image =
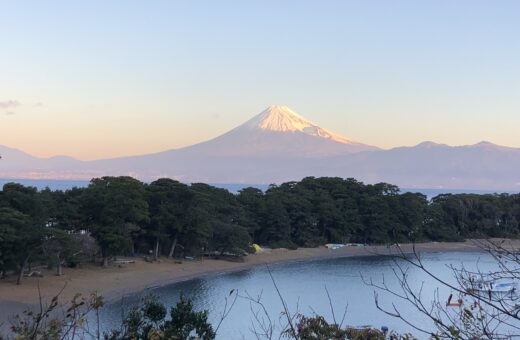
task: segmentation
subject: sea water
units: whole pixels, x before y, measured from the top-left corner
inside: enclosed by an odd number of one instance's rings
[[[419,313],[413,306],[367,284],[371,280],[379,285],[384,281],[392,291],[401,292],[399,281],[395,276],[394,270],[407,267],[407,281],[418,290],[422,287],[422,298],[427,304],[434,299],[434,295],[437,290],[442,304],[452,292],[421,270],[410,266],[405,261],[383,256],[366,257],[346,258],[296,262],[257,267],[249,270],[210,276],[172,284],[126,296],[108,304],[102,312],[102,328],[106,330],[116,327],[121,323],[122,315],[132,307],[137,305],[145,295],[152,294],[158,296],[162,302],[168,306],[176,305],[181,292],[192,299],[197,310],[209,310],[210,321],[215,325],[219,322],[226,300],[232,297],[231,291],[236,292],[243,296],[258,297],[267,310],[276,334],[280,332],[284,323],[282,299],[286,302],[291,314],[300,313],[310,316],[317,314],[325,316],[327,320],[340,322],[345,312],[344,325],[360,326],[370,325],[378,329],[383,326],[402,333],[411,332],[419,338],[429,338],[402,321],[386,314],[376,307],[375,298],[376,293],[382,307],[392,310],[392,303],[396,304],[399,310],[411,323],[433,330],[434,326],[429,318]],[[450,265],[458,267],[463,265],[469,268],[478,266],[482,271],[496,269],[496,264],[489,255],[483,253],[453,252],[427,253],[422,255],[425,266],[439,277],[449,282],[456,282]],[[256,326],[253,313],[261,311],[260,306],[244,298],[238,298],[227,317],[222,323],[218,331],[218,339],[248,339],[255,338],[252,331]],[[278,288],[280,296],[276,290],[274,282]]]

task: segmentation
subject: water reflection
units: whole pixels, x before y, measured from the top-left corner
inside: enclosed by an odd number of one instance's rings
[[[364,283],[360,276],[379,282],[384,278],[386,283],[394,289],[398,289],[398,283],[393,274],[394,260],[388,257],[374,256],[368,257],[350,258],[289,263],[270,266],[272,275],[289,307],[292,312],[299,311],[306,314],[318,313],[323,315],[330,320],[332,316],[325,289],[329,291],[337,314],[343,315],[343,310],[347,308],[347,322],[351,325],[372,325],[378,328],[383,325],[400,332],[410,332],[414,330],[399,320],[392,318],[379,311],[374,304],[374,289]],[[273,320],[278,320],[283,307],[275,290],[267,268],[258,267],[249,270],[212,276],[173,284],[126,297],[107,306],[102,313],[104,329],[112,328],[120,323],[123,312],[138,303],[142,296],[151,293],[157,295],[163,303],[169,306],[176,304],[182,292],[193,299],[196,308],[209,310],[211,321],[217,322],[226,298],[232,289],[238,289],[241,294],[262,295],[262,301],[268,308]],[[475,267],[478,258],[480,270],[493,269],[494,263],[488,255],[479,253],[471,253],[449,252],[450,253],[430,253],[423,255],[423,260],[428,269],[443,279],[453,282],[450,265]],[[252,321],[251,302],[240,298],[219,331],[218,339],[232,339],[251,338],[250,327]],[[438,287],[440,296],[449,295],[449,290],[440,286],[422,271],[412,267],[408,271],[409,282],[417,287],[424,285],[423,298],[432,300],[434,292]],[[397,301],[397,306],[401,308],[409,319],[426,326],[430,321],[403,303]],[[383,304],[396,303],[395,299],[381,292],[380,299]],[[408,267],[405,261],[398,261],[401,266]]]

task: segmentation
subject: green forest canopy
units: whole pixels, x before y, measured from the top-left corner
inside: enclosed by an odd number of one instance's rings
[[[313,247],[327,243],[357,243],[386,244],[398,242],[453,241],[479,237],[517,237],[520,229],[520,195],[499,194],[447,194],[439,195],[428,201],[425,195],[418,193],[401,193],[398,187],[387,183],[368,185],[354,179],[308,177],[300,181],[271,186],[264,192],[255,188],[245,188],[237,194],[202,183],[187,185],[171,179],[162,178],[147,184],[130,177],[103,177],[92,180],[87,188],[75,188],[64,191],[40,190],[14,183],[5,184],[0,192],[0,273],[23,269],[29,261],[39,259],[61,264],[64,260],[74,265],[80,257],[103,258],[105,265],[112,256],[152,252],[153,256],[199,255],[205,252],[239,254],[249,251],[252,243],[275,247]]]

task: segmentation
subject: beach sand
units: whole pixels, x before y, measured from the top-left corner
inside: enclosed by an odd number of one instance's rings
[[[130,258],[136,262],[119,266],[115,265],[105,268],[93,265],[86,265],[82,268],[74,269],[64,268],[64,276],[54,276],[54,271],[43,270],[44,278],[24,278],[22,285],[16,286],[14,276],[0,281],[0,320],[5,312],[19,312],[24,305],[33,305],[39,302],[40,294],[43,301],[48,301],[61,291],[59,302],[69,301],[77,292],[87,297],[91,292],[96,292],[108,300],[116,299],[124,295],[140,291],[144,289],[213,274],[244,270],[257,266],[287,262],[344,257],[396,254],[396,247],[378,246],[364,246],[356,247],[352,246],[334,250],[330,250],[324,247],[314,248],[300,248],[296,250],[278,249],[270,250],[256,254],[248,255],[243,262],[234,262],[223,260],[206,259],[189,261],[184,260],[180,265],[173,260],[162,258],[159,262],[149,263],[140,258]],[[415,245],[419,252],[470,251],[480,250],[471,240],[463,243],[424,243]],[[412,252],[412,245],[406,244],[400,247],[405,252]]]

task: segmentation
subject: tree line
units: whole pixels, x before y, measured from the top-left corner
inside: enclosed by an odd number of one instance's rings
[[[162,178],[150,183],[144,183],[130,177],[104,177],[93,179],[87,187],[67,190],[41,190],[15,183],[5,184],[0,192],[0,275],[16,271],[19,283],[31,263],[45,263],[56,266],[57,274],[61,274],[62,263],[73,266],[83,261],[99,260],[105,265],[116,255],[146,254],[154,258],[209,254],[223,254],[240,255],[252,251],[251,243],[275,247],[313,247],[327,243],[356,243],[385,244],[398,242],[455,241],[478,237],[516,237],[520,229],[520,195],[443,194],[428,200],[425,195],[418,193],[401,193],[398,187],[387,183],[365,184],[354,179],[308,177],[300,181],[271,186],[264,192],[251,186],[234,194],[224,189],[201,183],[187,185],[171,179]]]

